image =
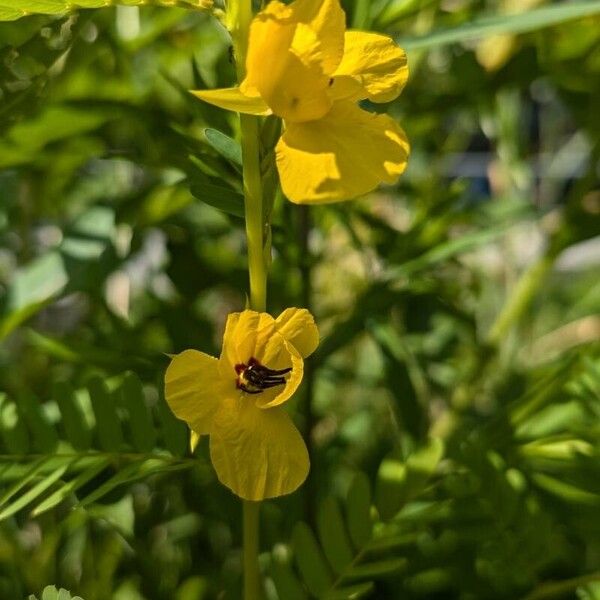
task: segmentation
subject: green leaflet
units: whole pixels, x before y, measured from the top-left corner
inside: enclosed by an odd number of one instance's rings
[[[191,194],[197,199],[232,216],[245,218],[244,197],[242,193],[228,184],[231,180],[232,167],[236,174],[241,170],[242,159],[240,146],[238,142],[216,129],[207,127],[204,131],[204,141],[228,162],[226,163],[204,152],[196,153],[193,167],[188,168],[188,178]],[[238,188],[241,189],[241,181]],[[221,177],[213,176],[217,174]]]
[[[39,480],[36,484],[23,494],[18,496],[18,498],[3,509],[0,513],[0,520],[7,518],[18,512],[32,502],[42,494],[63,476],[76,459],[72,458],[63,464],[53,469]]]
[[[221,184],[218,185],[212,182],[211,178],[195,175],[190,180],[190,190],[193,196],[206,204],[233,216],[240,218],[244,218],[244,198],[242,194],[232,189]]]
[[[562,499],[567,502],[577,505],[584,505],[598,507],[600,506],[600,494],[591,492],[584,490],[579,487],[563,481],[543,473],[536,473],[533,477],[534,482],[542,489],[555,496]]]
[[[348,528],[350,536],[355,547],[360,547],[366,544],[370,539],[372,532],[372,522],[370,513],[371,503],[371,491],[368,479],[364,474],[359,473],[355,478],[348,492],[346,511],[348,522]]]
[[[117,452],[122,449],[123,439],[120,421],[118,419],[113,395],[108,391],[103,380],[98,377],[91,380],[88,385],[89,393],[96,420],[96,424],[99,446],[104,450],[110,452]]]
[[[82,506],[86,506],[96,502],[119,486],[137,481],[151,475],[163,472],[176,471],[189,468],[192,464],[180,463],[171,463],[165,460],[161,457],[154,458],[146,457],[142,457],[142,459],[126,465],[107,481],[97,487],[87,496],[81,500]]]
[[[292,543],[298,568],[309,590],[314,596],[319,597],[327,591],[331,585],[333,581],[332,575],[326,563],[325,559],[317,541],[311,529],[304,523],[299,523],[295,528],[292,537]]]
[[[56,586],[47,586],[41,593],[40,600],[84,600],[79,596],[72,596],[70,592],[63,588],[57,589]],[[30,595],[28,600],[38,600],[37,596]]]
[[[16,495],[40,474],[41,474],[50,461],[51,460],[47,457],[35,460],[29,469],[20,476],[18,480],[3,493],[0,497],[0,507],[3,506]],[[3,472],[2,475],[6,476],[10,474],[11,465],[8,469]]]
[[[18,404],[25,421],[31,433],[34,450],[43,453],[52,453],[56,448],[58,444],[58,437],[47,416],[38,400],[30,394],[26,393],[19,398]]]
[[[215,129],[208,128],[204,130],[204,134],[207,141],[217,152],[230,161],[240,166],[242,165],[242,153],[240,145],[230,137]]]
[[[54,385],[52,397],[58,405],[62,417],[61,421],[65,437],[76,450],[88,450],[91,445],[92,432],[86,421],[84,412],[82,406],[76,399],[75,392],[67,382],[58,382]]]
[[[393,457],[389,457],[383,461],[379,469],[377,484],[377,501],[378,507],[384,519],[393,517],[400,507],[411,499],[419,495],[433,474],[444,453],[444,446],[442,440],[434,438],[427,444],[410,455],[406,461],[400,461]]]
[[[340,590],[334,590],[327,593],[323,598],[325,600],[356,600],[364,597],[368,597],[374,589],[374,586],[372,582],[367,582],[359,584],[352,585]]]
[[[337,501],[333,498],[329,497],[322,503],[318,514],[317,521],[319,536],[322,545],[326,556],[332,568],[336,572],[341,572],[352,562],[353,556],[352,547],[346,531],[342,515]]]
[[[0,0],[0,21],[11,21],[32,14],[60,15],[80,8],[87,9],[99,8],[118,5],[133,6],[146,5],[176,7],[192,9],[199,9],[203,8],[201,0],[101,0]]]
[[[74,478],[63,485],[51,495],[38,504],[32,512],[32,516],[37,516],[55,507],[68,496],[76,492],[89,481],[104,470],[110,462],[108,457],[102,456],[94,460],[90,466],[80,473]]]
[[[121,387],[120,394],[121,403],[127,410],[129,416],[128,423],[129,428],[133,445],[135,449],[141,452],[150,452],[154,447],[157,436],[156,431],[153,425],[151,414],[148,410],[146,405],[142,385],[138,377],[131,373],[126,375]]]
[[[406,558],[400,557],[398,558],[394,557],[388,559],[367,563],[363,565],[359,565],[352,570],[351,575],[354,578],[371,578],[375,579],[401,570],[406,567],[408,562]]]
[[[271,558],[270,569],[270,573],[274,581],[280,597],[290,600],[306,600],[308,596],[304,588],[293,570],[292,557],[288,547],[283,545],[279,545],[274,548]]]

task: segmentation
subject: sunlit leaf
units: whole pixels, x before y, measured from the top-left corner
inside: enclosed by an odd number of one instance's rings
[[[0,21],[6,21],[15,20],[34,13],[53,15],[60,15],[79,8],[99,8],[117,5],[136,6],[141,4],[141,0],[0,0]],[[211,6],[206,0],[143,0],[143,4],[150,5],[189,8],[203,9]]]

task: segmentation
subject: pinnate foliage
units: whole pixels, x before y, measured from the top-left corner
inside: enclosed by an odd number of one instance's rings
[[[172,416],[161,399],[156,397],[154,406],[147,405],[141,382],[134,374],[129,373],[119,380],[111,391],[100,377],[91,379],[86,389],[74,391],[67,383],[56,383],[50,400],[42,404],[33,395],[23,395],[16,402],[3,395],[0,399],[0,434],[2,449],[0,456],[2,492],[0,496],[0,520],[5,519],[27,508],[36,517],[68,500],[70,504],[85,507],[99,500],[117,488],[151,475],[176,471],[194,466],[192,459],[182,458],[187,449],[187,428]]]
[[[448,588],[468,590],[475,595],[491,590],[526,589],[535,582],[536,571],[558,559],[566,543],[560,523],[578,527],[600,507],[598,480],[598,412],[600,404],[600,360],[587,352],[564,359],[538,378],[530,391],[514,401],[491,422],[479,424],[467,433],[460,427],[445,445],[435,437],[403,458],[395,451],[379,465],[374,491],[365,474],[356,475],[342,505],[331,496],[320,503],[314,530],[304,522],[296,525],[288,545],[277,545],[272,552],[269,572],[281,598],[351,599],[373,597],[402,588],[408,597],[432,594]],[[595,598],[594,584],[580,587],[580,580],[561,584],[584,598]],[[480,565],[476,578],[470,570],[470,563]],[[495,531],[493,543],[487,534]]]
[[[596,235],[597,146],[598,113],[590,109],[598,95],[596,1],[550,3],[522,14],[497,15],[497,3],[399,2],[353,2],[352,27],[390,33],[408,48],[412,77],[402,102],[388,111],[402,118],[414,148],[411,174],[400,187],[345,206],[317,208],[309,220],[281,202],[275,209],[271,302],[275,309],[311,296],[326,333],[306,379],[314,404],[314,488],[263,508],[280,518],[264,522],[263,550],[271,547],[269,598],[357,597],[541,599],[561,596],[598,600],[599,365],[597,344],[581,333],[597,331],[597,277],[581,262],[570,268],[560,252],[590,261],[594,248],[578,244]],[[137,39],[123,40],[114,23],[136,12],[112,9],[30,17],[0,25],[0,232],[2,237],[0,311],[2,397],[0,411],[1,539],[15,561],[0,577],[0,597],[23,598],[54,582],[89,600],[117,597],[179,598],[225,596],[239,599],[238,507],[219,486],[189,485],[191,477],[164,477],[162,471],[189,466],[185,428],[169,435],[162,419],[155,377],[168,364],[164,354],[194,347],[209,350],[217,337],[216,296],[234,311],[244,306],[243,204],[235,121],[195,100],[186,90],[231,84],[234,76],[227,45],[200,11],[139,9],[142,28]],[[132,297],[125,320],[108,301],[107,284],[114,273],[131,275],[159,247],[166,256]],[[516,184],[482,192],[486,172],[474,179],[448,164],[474,142]],[[481,67],[480,37],[514,35],[496,72]],[[523,256],[509,251],[525,230],[546,242],[529,274]],[[127,368],[144,380],[144,403],[122,397]],[[264,176],[270,173],[275,124],[268,119],[262,132]],[[115,497],[126,507],[129,526],[115,529],[104,518]],[[313,523],[302,502],[316,490],[319,502]],[[363,470],[351,486],[345,478],[349,468]],[[98,579],[97,558],[113,560]],[[538,179],[543,179],[543,203],[535,203]],[[513,303],[513,283],[526,292]],[[543,140],[525,129],[540,124]],[[502,312],[503,326],[488,334]],[[106,482],[112,491],[93,498]],[[41,243],[49,228],[56,241]],[[445,441],[427,443],[432,432]],[[90,371],[108,378],[89,381]],[[584,160],[572,169],[582,146]],[[556,155],[548,172],[544,160]]]

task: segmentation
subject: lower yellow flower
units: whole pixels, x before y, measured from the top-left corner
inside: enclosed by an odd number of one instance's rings
[[[243,499],[256,501],[288,494],[296,490],[305,480],[309,470],[309,456],[302,437],[281,405],[291,397],[300,384],[303,374],[303,360],[315,350],[319,341],[319,334],[312,315],[305,309],[288,308],[275,319],[267,314],[249,310],[229,315],[224,334],[222,352],[219,359],[195,350],[187,350],[173,357],[165,376],[165,397],[176,417],[186,421],[196,435],[208,434],[210,438],[210,456],[220,481]]]

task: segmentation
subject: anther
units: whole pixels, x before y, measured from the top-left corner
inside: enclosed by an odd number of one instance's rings
[[[237,388],[247,393],[252,394],[260,393],[265,390],[280,385],[284,385],[286,382],[285,375],[293,370],[291,367],[277,370],[269,368],[263,365],[256,359],[252,357],[247,364],[241,363],[235,365],[234,370],[238,376],[236,382]]]

